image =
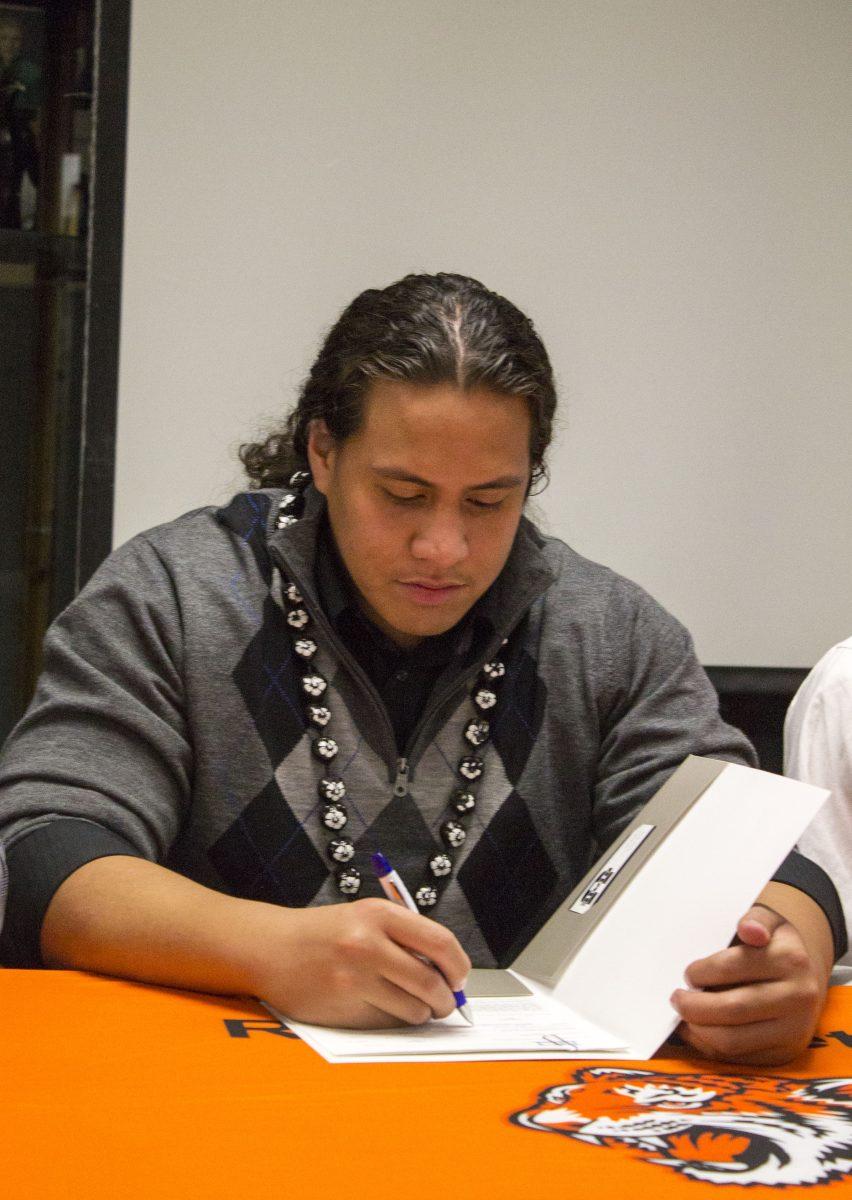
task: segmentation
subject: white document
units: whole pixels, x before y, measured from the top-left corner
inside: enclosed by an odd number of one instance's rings
[[[544,997],[530,994],[522,996],[467,998],[475,1023],[472,1027],[458,1014],[420,1026],[380,1030],[354,1030],[336,1029],[299,1023],[274,1014],[330,1062],[417,1061],[458,1061],[516,1057],[521,1058],[586,1057],[625,1049],[618,1040],[591,1023],[575,1017],[564,1006]]]
[[[712,759],[689,756],[519,954],[508,971],[475,971],[466,990],[476,1024],[471,1029],[458,1015],[422,1026],[390,1031],[332,1030],[283,1020],[329,1061],[460,1061],[465,1059],[613,1057],[647,1060],[674,1030],[680,1020],[669,1002],[674,989],[685,986],[683,975],[689,963],[723,949],[733,938],[738,923],[826,799],[826,790],[762,771]]]

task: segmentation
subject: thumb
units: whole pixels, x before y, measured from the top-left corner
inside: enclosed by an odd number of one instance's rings
[[[756,948],[762,948],[766,946],[777,928],[785,922],[785,918],[774,910],[760,903],[755,903],[750,909],[739,921],[736,932],[736,939],[739,943]]]

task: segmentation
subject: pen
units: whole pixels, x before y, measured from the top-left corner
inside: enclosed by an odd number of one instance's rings
[[[371,855],[372,865],[383,891],[388,899],[407,908],[414,913],[419,911],[403,880],[380,851]],[[472,1015],[464,991],[452,991],[458,1011],[470,1026],[474,1024]],[[417,954],[425,963],[439,970],[433,962]]]

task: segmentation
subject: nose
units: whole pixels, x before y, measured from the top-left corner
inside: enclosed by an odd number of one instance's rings
[[[456,514],[434,512],[418,528],[411,539],[411,553],[415,559],[443,572],[450,569],[465,559],[469,553],[467,537],[461,517]]]

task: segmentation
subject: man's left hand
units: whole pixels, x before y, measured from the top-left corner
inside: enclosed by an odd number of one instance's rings
[[[728,948],[690,964],[684,976],[689,987],[703,990],[676,989],[671,1002],[683,1021],[678,1031],[683,1040],[707,1057],[756,1065],[777,1065],[787,1062],[809,1046],[826,994],[824,974],[811,957],[797,928],[780,914],[762,904],[755,904],[737,925],[737,941]]]

